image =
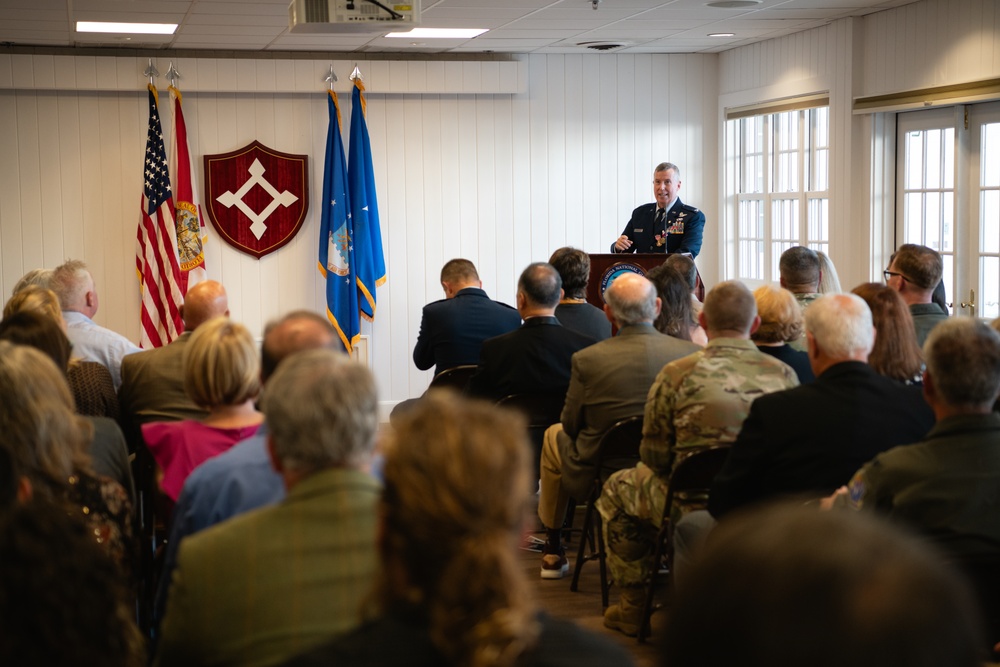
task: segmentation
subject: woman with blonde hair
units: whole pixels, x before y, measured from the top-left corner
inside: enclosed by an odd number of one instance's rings
[[[94,431],[88,421],[74,413],[72,396],[61,372],[50,358],[35,348],[0,340],[0,445],[10,453],[14,467],[26,479],[30,496],[69,507],[81,520],[85,521],[94,540],[104,548],[126,575],[126,581],[133,570],[135,546],[132,536],[131,507],[126,492],[121,485],[94,472],[86,449]]]
[[[68,356],[68,362],[53,357],[56,363],[65,374],[70,387],[78,414],[97,417],[107,417],[117,421],[119,417],[119,404],[110,372],[103,364],[92,361],[86,361]],[[3,318],[6,322],[21,312],[34,312],[51,320],[57,324],[65,337],[66,327],[57,295],[51,290],[38,285],[27,285],[14,293],[3,308]],[[67,337],[66,342],[68,351],[71,347]],[[25,344],[32,344],[27,341],[16,341]]]
[[[186,477],[202,462],[227,450],[240,441],[254,434],[263,420],[263,415],[256,409],[254,402],[260,390],[260,364],[253,338],[246,327],[225,317],[217,317],[199,326],[191,336],[184,358],[184,389],[196,404],[210,413],[203,421],[155,422],[142,425],[142,432],[145,443],[162,471],[161,489],[170,501],[176,502]]]
[[[756,331],[751,333],[751,339],[760,351],[776,358],[792,367],[802,385],[811,382],[815,379],[807,353],[793,348],[787,342],[801,338],[804,328],[802,310],[794,296],[789,290],[764,284],[753,292],[757,307],[760,324]]]
[[[533,489],[529,474],[529,445],[522,417],[485,403],[438,391],[430,393],[394,426],[395,434],[385,446],[384,487],[378,547],[383,571],[373,594],[374,611],[382,615],[345,637],[294,660],[288,665],[451,665],[469,667],[572,664],[581,665],[631,665],[629,655],[605,639],[538,612],[516,551]]]
[[[907,384],[920,384],[922,380],[921,376],[924,366],[922,352],[918,343],[914,323],[909,308],[898,292],[884,284],[871,282],[859,285],[853,289],[852,293],[862,298],[868,305],[871,311],[876,334],[874,345],[868,359],[868,363],[876,373]]]

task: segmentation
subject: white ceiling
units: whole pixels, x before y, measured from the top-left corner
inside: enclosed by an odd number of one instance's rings
[[[838,17],[858,16],[906,4],[916,0],[764,0],[749,9],[720,9],[707,6],[708,0],[601,0],[595,11],[590,0],[423,0],[421,27],[486,28],[490,31],[474,39],[419,40],[390,39],[378,34],[291,34],[288,29],[288,0],[0,0],[0,41],[2,45],[64,47],[110,47],[207,50],[459,53],[574,53],[589,52],[580,42],[610,42],[623,45],[615,53],[690,53],[717,52],[827,24]],[[179,23],[176,33],[170,36],[124,36],[75,33],[76,20],[131,22]],[[733,32],[733,38],[709,38],[708,33]]]

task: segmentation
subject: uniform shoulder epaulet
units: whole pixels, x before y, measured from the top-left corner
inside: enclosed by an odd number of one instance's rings
[[[682,203],[681,208],[689,212],[699,212],[698,208],[690,205]]]

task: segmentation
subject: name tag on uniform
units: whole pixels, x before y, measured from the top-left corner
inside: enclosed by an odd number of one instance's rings
[[[633,231],[635,233],[641,233],[645,230],[642,228],[634,228]]]

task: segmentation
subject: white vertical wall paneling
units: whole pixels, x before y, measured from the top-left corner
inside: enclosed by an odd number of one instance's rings
[[[405,150],[406,122],[401,99],[395,96],[381,98],[386,110],[386,122],[383,129],[386,139],[386,145],[392,148],[385,155],[387,174],[384,182],[392,197],[384,203],[380,202],[380,214],[387,222],[382,229],[386,243],[388,257],[391,261],[387,283],[390,299],[395,309],[401,307],[405,309],[410,303],[409,266],[410,255],[422,253],[422,238],[417,232],[417,225],[411,225],[407,215],[408,210],[407,169]],[[391,373],[389,386],[405,388],[409,392],[408,379],[412,363],[404,348],[410,337],[406,321],[393,326],[390,362]],[[342,114],[345,126],[349,128],[348,115]],[[350,108],[348,104],[343,106],[342,111]],[[376,326],[382,325],[382,321],[376,320]],[[390,393],[388,387],[383,395]],[[369,97],[369,105],[374,103]]]
[[[46,265],[48,257],[55,254],[51,249],[62,250],[62,233],[64,216],[62,199],[59,195],[62,191],[62,181],[59,157],[61,150],[62,129],[59,124],[59,102],[57,93],[39,93],[38,119],[41,130],[39,137],[38,148],[39,156],[48,156],[40,165],[39,180],[45,194],[41,198],[40,232],[42,237],[41,249],[42,253],[37,264],[38,268]]]
[[[492,101],[494,112],[493,136],[483,140],[489,142],[493,151],[493,169],[492,180],[495,187],[494,205],[495,215],[495,225],[493,239],[495,246],[495,273],[497,284],[511,286],[517,281],[515,250],[521,237],[516,235],[514,222],[520,212],[514,207],[511,195],[514,191],[514,180],[512,169],[514,163],[513,152],[513,104],[510,96],[501,96]],[[489,104],[489,99],[484,96],[480,103],[484,105]],[[428,271],[433,273],[433,265],[428,265]],[[489,291],[495,299],[496,289]]]
[[[602,186],[600,102],[602,91],[602,82],[599,77],[598,62],[599,56],[595,54],[584,54],[577,57],[581,70],[580,90],[580,137],[581,145],[579,169],[575,170],[570,181],[570,187],[577,192],[582,205],[582,213],[578,221],[580,228],[580,238],[577,247],[595,252],[603,252],[620,230],[613,228],[612,220],[605,225],[601,210],[601,196]],[[602,232],[606,225],[610,231]]]
[[[619,120],[618,78],[618,59],[600,58],[597,68],[599,72],[597,79],[601,84],[598,91],[600,148],[598,188],[601,200],[600,208],[603,236],[606,240],[602,240],[600,251],[606,252],[629,218],[628,196],[622,197],[619,188],[619,167],[624,168],[625,162],[619,153],[620,139],[619,134],[622,124]]]
[[[4,287],[0,294],[7,295],[11,288],[26,270],[23,266],[21,223],[20,171],[16,160],[5,159],[0,161],[0,235],[2,239],[0,246],[0,275],[4,282]],[[0,128],[17,128],[17,95],[13,90],[0,91]],[[19,154],[18,146],[20,138],[17,132],[4,131],[0,133],[0,154],[7,156],[15,156]]]
[[[636,150],[634,157],[634,178],[639,190],[638,195],[643,195],[636,202],[651,200],[651,180],[652,168],[659,162],[668,158],[659,156],[657,148],[652,145],[653,135],[652,126],[654,117],[671,125],[669,116],[661,116],[658,109],[654,110],[652,106],[652,86],[649,82],[657,80],[652,76],[652,56],[644,54],[634,56],[632,78],[634,89],[633,105],[634,123],[634,143]],[[677,90],[676,100],[686,93]],[[687,128],[681,128],[684,135]]]
[[[546,129],[548,162],[546,172],[540,176],[545,182],[548,195],[546,208],[539,210],[539,214],[546,217],[545,223],[549,231],[547,240],[541,247],[535,246],[532,261],[544,261],[548,259],[551,249],[564,246],[566,237],[566,169],[568,165],[566,152],[567,132],[566,122],[567,96],[573,93],[567,89],[565,73],[565,55],[557,55],[546,59],[546,76],[549,94],[546,112]]]
[[[520,94],[512,97],[511,104],[512,113],[511,128],[511,162],[508,168],[511,172],[512,188],[510,195],[512,204],[513,218],[511,229],[511,236],[514,241],[513,257],[505,275],[516,276],[529,263],[532,256],[530,243],[526,242],[531,236],[533,205],[531,160],[535,145],[531,133],[531,94]],[[492,298],[514,305],[515,288],[513,280],[485,287]],[[533,59],[529,58],[524,76],[529,77]]]
[[[551,90],[548,78],[547,59],[530,57],[529,89],[543,93],[532,97],[530,107],[530,137],[532,148],[530,166],[531,175],[530,204],[526,212],[531,222],[529,263],[549,242],[543,220],[548,212],[548,200],[546,187],[550,164],[548,137],[548,106]]]
[[[409,370],[410,386],[414,383],[412,372],[417,370],[412,366],[411,351],[419,330],[420,305],[426,300],[424,277],[432,268],[427,262],[426,253],[429,246],[437,246],[446,226],[441,219],[431,220],[426,216],[425,207],[426,186],[416,170],[411,179],[405,166],[401,166],[398,176],[400,180],[398,187],[405,192],[406,248],[405,252],[406,272],[395,270],[389,278],[390,283],[393,279],[405,281],[406,297],[399,302],[405,307],[405,318],[398,327],[393,327],[391,351],[393,361],[404,365]],[[403,165],[419,163],[428,142],[423,133],[424,111],[420,98],[408,96],[394,100],[393,107],[399,111],[390,117],[404,129],[403,142],[392,150],[402,150]],[[416,382],[418,390],[422,380],[425,385],[427,378],[420,378]],[[410,221],[423,221],[423,224],[410,224]],[[394,260],[400,255],[393,253]],[[434,165],[427,168],[433,171]],[[383,226],[383,235],[387,230]]]
[[[564,69],[563,78],[565,89],[565,102],[563,112],[565,139],[564,155],[565,166],[562,172],[562,189],[566,194],[565,206],[563,210],[563,226],[562,243],[551,243],[551,250],[564,245],[580,248],[584,246],[584,219],[586,215],[584,205],[585,182],[584,173],[584,145],[594,140],[584,131],[583,124],[584,109],[588,106],[589,98],[584,91],[583,55],[565,55],[564,60]]]
[[[58,160],[60,171],[60,194],[64,218],[60,219],[62,243],[45,248],[44,266],[48,268],[55,267],[73,252],[78,252],[83,247],[84,237],[82,221],[83,203],[83,177],[84,169],[81,142],[81,120],[79,96],[75,93],[60,92],[57,99],[60,146],[58,154],[53,156],[53,160]],[[134,270],[128,277],[134,282]]]
[[[641,168],[637,163],[638,146],[636,145],[635,110],[635,81],[632,75],[636,57],[632,55],[623,55],[618,61],[618,69],[616,76],[618,88],[615,95],[618,105],[617,111],[619,120],[617,149],[619,157],[619,168],[617,177],[613,182],[617,182],[626,202],[631,198],[633,208],[637,203],[649,201],[651,186],[647,187],[649,180],[648,167]],[[618,211],[623,221],[628,219],[628,214]]]
[[[471,106],[470,111],[476,119],[477,207],[476,215],[478,235],[477,255],[483,259],[480,269],[497,281],[501,260],[497,247],[497,238],[502,232],[499,227],[497,212],[496,153],[495,146],[496,121],[493,96],[476,95],[468,100]]]
[[[18,98],[17,131],[21,138],[16,155],[17,164],[25,177],[20,179],[20,190],[19,195],[21,202],[20,221],[24,262],[31,268],[41,265],[43,257],[41,227],[41,208],[42,186],[40,179],[41,171],[39,148],[39,135],[46,130],[39,127],[39,121],[37,97],[33,95],[25,95]]]

